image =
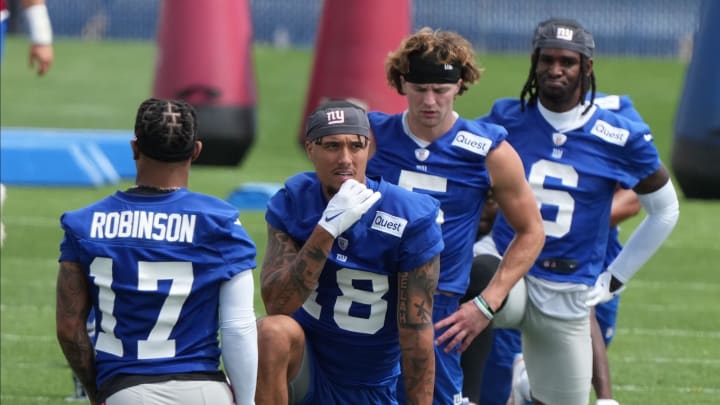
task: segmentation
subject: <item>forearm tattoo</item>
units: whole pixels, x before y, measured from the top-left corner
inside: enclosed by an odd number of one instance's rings
[[[439,257],[436,257],[414,270],[398,274],[398,323],[402,353],[403,375],[407,392],[407,403],[411,404],[432,401],[435,370],[433,339],[434,335],[432,316],[433,297],[437,287],[439,271]]]
[[[297,244],[285,233],[268,226],[268,243],[261,276],[263,297],[267,309],[273,313],[278,312],[291,312],[298,308],[315,289],[321,272],[329,252],[315,246],[306,246],[299,250]]]
[[[398,286],[399,290],[398,299],[398,324],[400,328],[421,329],[432,327],[432,314],[433,296],[437,287],[439,268],[439,257],[437,256],[413,271],[398,273]]]
[[[89,297],[86,278],[78,264],[63,262],[60,266],[57,282],[56,293],[56,321],[58,325],[85,325],[90,309]],[[68,330],[58,330],[58,340],[64,354],[70,366],[81,382],[89,396],[94,399],[97,394],[94,348],[85,328],[81,327]]]

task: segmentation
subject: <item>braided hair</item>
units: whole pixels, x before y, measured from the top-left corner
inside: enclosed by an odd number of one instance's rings
[[[135,124],[135,134],[138,147],[141,152],[151,158],[166,162],[176,162],[185,160],[191,157],[195,149],[195,143],[197,139],[197,123],[196,112],[193,106],[184,101],[151,98],[142,102],[138,109]]]

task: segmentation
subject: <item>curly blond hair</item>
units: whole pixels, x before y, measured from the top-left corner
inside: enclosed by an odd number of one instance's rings
[[[403,96],[401,77],[409,72],[409,55],[419,53],[423,58],[430,57],[436,60],[438,64],[459,64],[461,68],[461,74],[462,84],[458,94],[462,94],[469,89],[468,85],[478,82],[483,71],[477,64],[472,44],[462,36],[452,31],[434,30],[428,27],[424,27],[415,33],[405,38],[396,50],[389,53],[385,63],[386,77],[389,85],[395,88]]]

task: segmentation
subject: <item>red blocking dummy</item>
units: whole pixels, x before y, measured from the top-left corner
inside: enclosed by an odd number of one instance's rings
[[[316,39],[313,69],[308,95],[299,133],[300,144],[304,142],[305,119],[319,104],[328,99],[355,99],[368,109],[392,113],[403,111],[406,107],[406,100],[387,84],[384,68],[386,56],[398,47],[402,39],[410,33],[411,21],[411,0],[325,0]]]
[[[158,47],[153,95],[159,98],[183,99],[195,106],[198,114],[199,137],[203,142],[203,150],[196,164],[232,166],[238,165],[252,145],[255,137],[255,117],[256,93],[252,55],[252,26],[248,0],[215,0],[208,4],[194,0],[164,0],[161,6],[157,37]]]

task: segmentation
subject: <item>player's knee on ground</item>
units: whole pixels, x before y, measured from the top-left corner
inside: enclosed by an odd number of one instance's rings
[[[499,258],[495,256],[487,254],[482,254],[474,257],[470,275],[470,282],[466,294],[461,300],[462,303],[473,298],[481,293],[485,288],[494,275],[500,262]]]

